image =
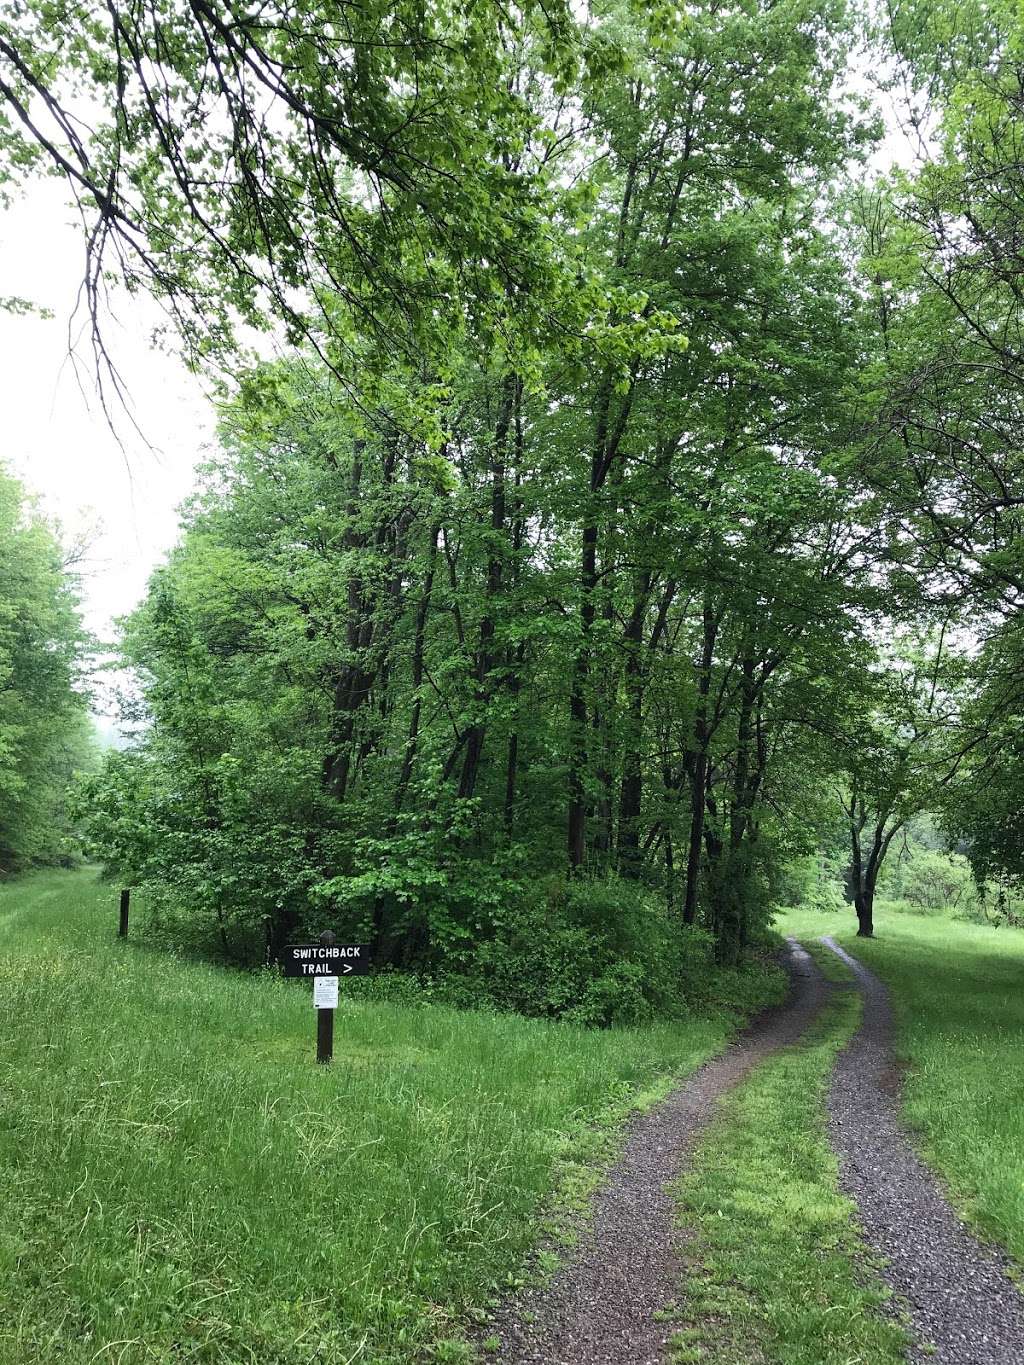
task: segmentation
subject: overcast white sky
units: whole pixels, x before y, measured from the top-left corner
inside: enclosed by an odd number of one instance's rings
[[[116,424],[125,449],[121,450],[98,404],[91,374],[84,368],[79,380],[68,358],[68,327],[82,273],[83,250],[62,183],[50,180],[31,186],[26,197],[0,216],[0,296],[20,295],[52,310],[53,320],[0,314],[0,372],[3,394],[3,423],[0,455],[71,534],[93,524],[99,528],[84,573],[84,604],[89,628],[110,639],[113,618],[126,612],[140,599],[150,571],[176,539],[176,508],[192,487],[194,467],[213,437],[213,416],[199,381],[177,360],[152,350],[147,341],[159,314],[149,301],[116,300],[115,319],[108,324],[106,338],[125,379],[145,442],[116,407]],[[88,340],[80,349],[86,367],[89,362]]]

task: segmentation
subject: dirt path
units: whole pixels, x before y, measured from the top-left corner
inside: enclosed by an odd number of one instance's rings
[[[865,1012],[861,1028],[838,1060],[829,1095],[830,1134],[839,1157],[843,1189],[856,1201],[866,1241],[889,1261],[882,1276],[909,1304],[913,1335],[919,1344],[909,1353],[912,1361],[940,1365],[1024,1365],[1024,1297],[1007,1276],[1005,1258],[973,1237],[948,1205],[934,1176],[916,1156],[899,1122],[898,1078],[892,1054],[893,1022],[887,991],[879,980],[828,937],[822,941],[852,968],[864,998]]]
[[[655,1314],[678,1296],[682,1270],[676,1249],[681,1236],[669,1184],[678,1173],[697,1136],[712,1115],[717,1099],[739,1082],[765,1055],[800,1038],[827,998],[825,981],[806,952],[790,939],[791,996],[786,1005],[763,1017],[722,1055],[706,1064],[662,1103],[632,1122],[623,1154],[597,1196],[594,1217],[547,1287],[530,1290],[504,1306],[486,1331],[501,1340],[501,1352],[494,1357],[505,1365],[654,1365],[663,1360],[672,1325],[657,1320]]]

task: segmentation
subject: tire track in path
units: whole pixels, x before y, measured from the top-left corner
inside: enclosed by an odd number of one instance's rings
[[[676,1206],[668,1186],[680,1171],[696,1139],[713,1114],[718,1099],[737,1084],[767,1055],[798,1040],[816,1017],[827,997],[827,986],[818,968],[800,945],[790,939],[788,964],[792,987],[787,1003],[763,1016],[718,1057],[712,1059],[658,1105],[631,1121],[623,1152],[596,1196],[594,1215],[547,1285],[530,1289],[503,1304],[484,1332],[500,1339],[500,1351],[489,1358],[513,1365],[659,1365],[675,1328],[671,1322],[657,1320],[656,1314],[678,1296],[682,1268],[678,1249],[686,1234],[678,1227]]]
[[[829,1131],[839,1159],[842,1188],[857,1204],[865,1241],[889,1261],[881,1275],[908,1305],[915,1344],[908,1353],[910,1361],[940,1365],[1024,1365],[1024,1297],[1008,1276],[1009,1258],[973,1236],[950,1207],[934,1175],[916,1155],[900,1122],[897,1074],[893,1054],[893,1018],[887,990],[879,979],[828,936],[821,941],[853,970],[864,999],[864,1017],[858,1032],[838,1058],[829,1093]]]

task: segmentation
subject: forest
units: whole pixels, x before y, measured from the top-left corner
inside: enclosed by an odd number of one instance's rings
[[[593,1023],[636,1022],[685,1009],[705,974],[743,963],[781,904],[831,905],[873,934],[876,892],[906,911],[956,903],[981,920],[1017,922],[1024,853],[1022,675],[1024,21],[1014,0],[696,0],[691,4],[316,0],[245,7],[213,0],[59,5],[28,0],[0,17],[0,189],[9,200],[36,173],[61,176],[84,223],[83,289],[97,388],[116,425],[121,395],[103,312],[109,286],[157,297],[166,312],[165,343],[219,382],[219,444],[182,513],[181,539],[120,631],[123,721],[132,742],[65,791],[83,756],[89,650],[74,610],[74,568],[11,479],[0,486],[0,861],[5,872],[70,855],[72,829],[116,884],[147,890],[154,936],[235,961],[259,963],[268,921],[273,947],[326,927],[372,945],[376,965],[449,981],[450,998]]]
[[[0,465],[0,771],[0,876],[5,877],[41,865],[72,865],[81,853],[71,791],[74,781],[96,765],[85,683],[90,645],[80,621],[75,586],[75,562],[80,546],[63,544],[19,482]]]

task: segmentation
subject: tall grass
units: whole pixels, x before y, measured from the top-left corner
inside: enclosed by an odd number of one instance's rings
[[[908,1065],[904,1089],[904,1112],[926,1160],[939,1172],[961,1210],[985,1234],[1007,1248],[1024,1266],[1024,932],[933,917],[878,915],[875,940],[857,939],[851,916],[799,914],[785,915],[778,928],[797,934],[831,933],[890,986],[896,1010],[899,1052]]]
[[[310,986],[183,962],[114,939],[117,897],[86,874],[55,874],[4,887],[0,894],[0,1357],[2,1364],[171,1361],[304,1365],[314,1361],[406,1362],[448,1335],[460,1313],[483,1302],[516,1267],[535,1233],[538,1207],[553,1193],[561,1163],[585,1153],[592,1124],[618,1120],[638,1092],[692,1069],[726,1041],[724,1017],[640,1030],[585,1032],[568,1026],[424,1006],[344,1002],[336,1017],[334,1066],[316,1067]]]

